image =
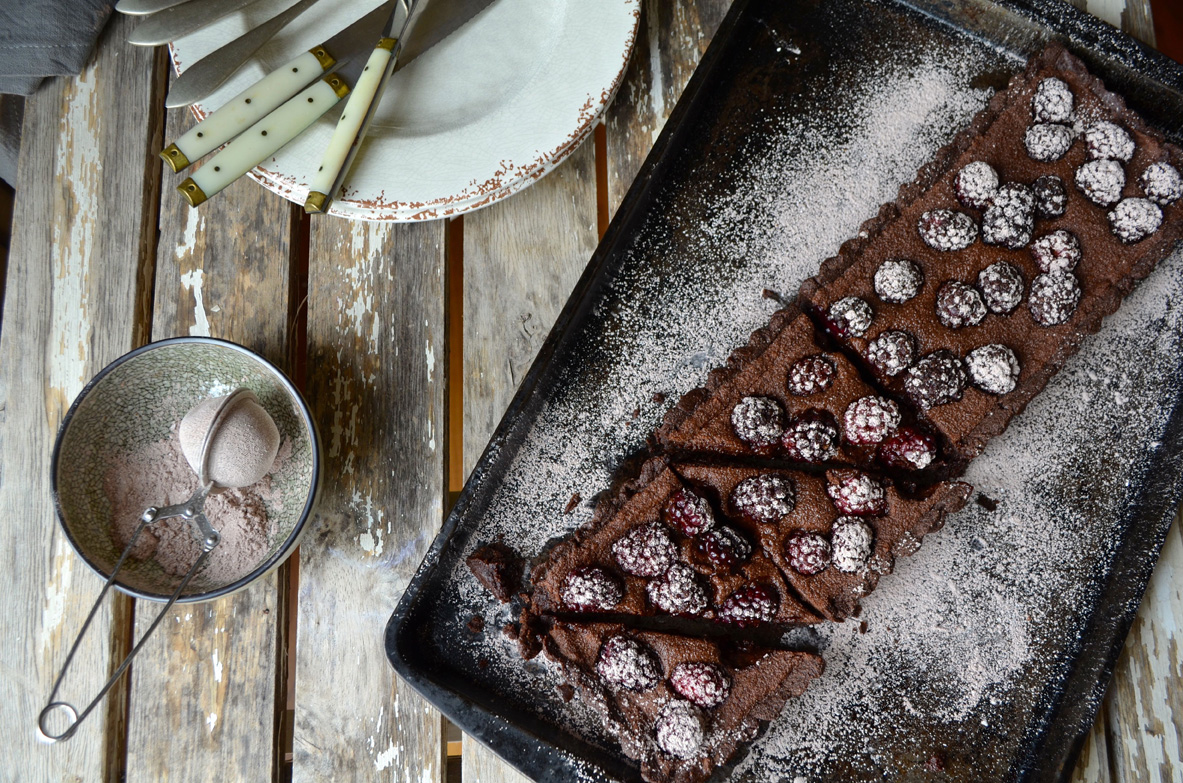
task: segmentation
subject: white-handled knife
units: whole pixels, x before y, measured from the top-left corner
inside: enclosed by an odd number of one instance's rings
[[[160,10],[147,17],[133,29],[127,40],[130,44],[142,46],[153,46],[162,45],[207,26],[215,21],[259,0],[201,0],[201,2],[188,2]]]
[[[346,176],[359,150],[390,77],[400,64],[407,62],[471,19],[490,4],[491,0],[396,0],[396,6],[383,30],[382,35],[342,112],[318,169],[314,175],[304,207],[307,213],[325,212],[333,198],[337,197]]]
[[[179,5],[190,0],[120,0],[114,8],[121,13],[129,15],[144,15],[154,13],[161,10]]]

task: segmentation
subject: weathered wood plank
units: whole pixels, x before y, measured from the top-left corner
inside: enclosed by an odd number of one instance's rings
[[[382,632],[388,618],[442,522],[444,489],[444,223],[390,226],[323,218],[312,221],[309,261],[308,332],[309,399],[323,436],[325,483],[320,512],[301,549],[297,631],[296,709],[293,781],[445,780],[443,719],[395,675],[383,653]]]
[[[154,74],[155,54],[123,44],[130,26],[120,19],[110,26],[81,76],[51,80],[27,101],[0,350],[0,504],[5,522],[0,530],[5,554],[5,588],[0,610],[2,676],[0,680],[0,730],[6,744],[0,780],[114,780],[123,764],[123,685],[118,687],[69,741],[51,746],[35,741],[35,720],[102,584],[72,552],[55,519],[50,490],[50,454],[58,426],[70,403],[92,375],[145,337],[145,311],[136,293],[150,265],[159,166],[146,155],[160,133],[158,105],[163,96]],[[106,600],[76,658],[58,697],[83,709],[107,677],[113,660],[124,655],[130,600]]]
[[[278,577],[274,572],[239,594],[221,600],[174,609],[134,666],[130,705],[127,781],[214,780],[233,770],[236,778],[267,781],[273,774],[276,700],[276,669],[282,620],[277,598]],[[243,344],[287,371],[289,298],[292,269],[292,205],[250,181],[241,180],[195,211],[174,190],[179,178],[167,169],[163,175],[152,331],[153,340],[188,335],[216,337]],[[188,111],[169,112],[165,137],[175,139],[195,124]],[[160,610],[159,604],[140,601],[136,607],[137,636],[144,632]],[[162,727],[167,726],[170,742],[161,742]]]
[[[608,187],[608,207],[610,215],[614,214],[664,125],[717,28],[731,5],[731,0],[644,0],[635,51],[616,99],[607,113]]]
[[[465,476],[472,470],[598,242],[594,146],[590,137],[554,172],[515,197],[464,218],[464,429],[463,448]],[[526,779],[473,739],[464,737],[462,777],[465,783],[520,783]]]

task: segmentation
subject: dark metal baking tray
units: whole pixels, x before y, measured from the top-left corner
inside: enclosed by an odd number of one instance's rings
[[[459,726],[536,780],[638,780],[639,774],[578,700],[567,705],[556,692],[556,674],[540,660],[523,663],[498,628],[512,617],[468,575],[463,559],[475,546],[500,538],[531,557],[589,517],[593,500],[640,450],[667,406],[695,385],[772,312],[761,288],[790,292],[887,200],[1036,50],[1059,39],[1175,144],[1183,141],[1183,68],[1061,0],[877,0],[736,0],[424,562],[389,620],[384,643],[394,668]],[[1090,727],[1183,491],[1182,316],[1171,302],[1183,295],[1183,254],[1176,253],[1151,276],[969,471],[980,500],[954,517],[865,601],[866,635],[849,623],[820,629],[815,640],[827,655],[828,671],[719,777],[734,780],[1066,780]],[[573,491],[585,498],[571,513],[564,512]],[[484,619],[484,631],[470,630],[474,615]]]

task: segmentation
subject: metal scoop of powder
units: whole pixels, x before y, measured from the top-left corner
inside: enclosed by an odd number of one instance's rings
[[[280,434],[274,421],[253,395],[248,395],[234,404],[211,437],[209,460],[209,479],[217,485],[232,488],[250,486],[268,474],[275,460],[280,443]],[[203,442],[219,404],[224,397],[205,399],[187,413],[180,424],[178,433],[182,452],[194,471],[200,475]]]

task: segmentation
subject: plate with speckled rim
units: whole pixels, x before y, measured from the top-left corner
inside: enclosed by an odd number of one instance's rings
[[[516,616],[477,583],[463,561],[478,545],[500,539],[530,560],[591,518],[597,496],[626,474],[670,404],[705,380],[777,307],[762,291],[792,292],[870,218],[1049,40],[1060,40],[1152,125],[1178,144],[1183,138],[1183,68],[1060,0],[736,0],[437,538],[387,625],[386,651],[395,669],[460,727],[537,781],[639,780],[639,773],[582,700],[563,702],[555,667],[540,658],[524,662],[499,629]],[[1178,249],[1147,278],[965,473],[977,496],[865,598],[860,622],[820,624],[794,640],[822,650],[827,670],[712,780],[850,783],[878,781],[1066,781],[1102,698],[1183,490],[1183,253]]]
[[[579,145],[615,94],[632,51],[639,20],[640,0],[495,0],[475,18],[394,75],[344,186],[344,197],[334,200],[328,214],[371,221],[421,221],[457,215],[500,201],[549,173]],[[317,44],[382,2],[378,0],[321,0],[294,21],[263,48],[221,88],[191,108],[200,120],[270,71]],[[335,109],[247,175],[274,192],[302,205],[340,110]],[[173,66],[179,72],[285,7],[291,0],[255,3],[171,44]]]

